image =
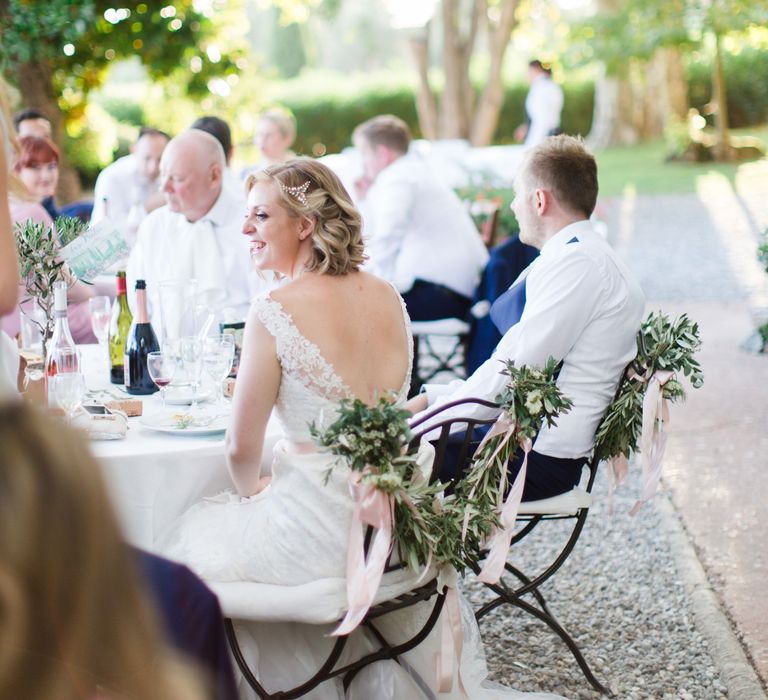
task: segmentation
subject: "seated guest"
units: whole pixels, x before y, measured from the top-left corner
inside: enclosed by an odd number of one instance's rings
[[[54,199],[59,178],[59,170],[60,154],[58,149],[48,137],[24,136],[19,139],[20,147],[20,154],[14,165],[14,171],[18,176],[34,199],[39,202],[53,220],[59,217],[60,213]]]
[[[234,149],[232,141],[231,130],[229,124],[224,120],[215,116],[204,116],[195,120],[190,126],[191,129],[199,129],[208,133],[218,140],[224,150],[225,158],[225,165],[223,177],[224,187],[242,197],[243,188],[243,184],[231,170],[231,162]]]
[[[125,697],[145,700],[201,700],[209,697],[191,666],[168,647],[130,549],[124,545],[94,458],[84,440],[24,401],[0,404],[0,495],[0,640],[0,697],[42,700],[117,700]]]
[[[45,197],[49,197],[51,201],[58,182],[58,169],[59,153],[55,145],[47,138],[28,136],[19,140],[20,151],[12,169],[20,182],[20,186],[11,191],[9,198],[9,208],[13,224],[31,220],[53,226],[53,218],[43,206]],[[92,343],[97,342],[91,327],[88,299],[94,296],[93,288],[77,281],[68,291],[68,320],[73,339],[77,343]],[[12,337],[19,333],[20,327],[19,307],[2,319],[2,327]],[[18,299],[22,300],[22,294],[20,289]]]
[[[479,285],[476,292],[470,317],[470,329],[466,357],[466,372],[470,374],[489,358],[502,337],[489,314],[490,306],[501,294],[505,292],[518,276],[533,260],[539,254],[537,249],[521,242],[516,234],[491,250],[489,260],[483,271]]]
[[[254,138],[254,143],[259,151],[259,160],[253,165],[241,171],[241,179],[245,180],[254,171],[263,169],[271,165],[278,164],[295,157],[295,153],[290,150],[296,136],[296,122],[292,115],[286,110],[275,108],[264,111],[260,114],[257,123]]]
[[[394,283],[404,299],[411,319],[416,321],[466,317],[481,272],[488,258],[488,253],[467,210],[450,188],[438,182],[422,159],[408,153],[411,136],[407,124],[395,116],[385,115],[371,119],[356,128],[353,139],[362,156],[364,176],[355,184],[363,216],[370,270]]]
[[[163,204],[164,200],[159,188],[160,159],[169,139],[168,135],[161,131],[153,128],[144,127],[140,130],[138,139],[131,149],[131,153],[115,161],[100,173],[95,183],[92,221],[95,223],[107,216],[114,225],[119,227],[130,244],[134,239],[139,225],[146,215]]]
[[[250,247],[247,239],[241,232],[245,201],[223,187],[224,152],[219,142],[211,135],[198,129],[191,129],[172,139],[164,151],[161,161],[161,188],[167,204],[149,214],[140,225],[136,244],[132,251],[127,268],[130,298],[136,278],[146,280],[151,319],[154,325],[159,325],[159,283],[166,280],[196,280],[200,302],[215,311],[221,321],[224,308],[230,308],[241,318],[245,319],[252,297],[259,291],[267,288],[268,284],[257,276],[250,263]]]
[[[596,429],[614,394],[626,365],[634,358],[644,302],[642,291],[631,272],[589,222],[597,200],[597,164],[580,140],[567,136],[554,136],[529,151],[516,179],[513,209],[520,225],[520,240],[540,250],[540,254],[505,294],[496,299],[490,313],[503,336],[492,356],[465,381],[457,381],[446,386],[426,385],[426,393],[410,400],[409,407],[413,412],[470,396],[494,400],[508,379],[500,373],[502,362],[512,360],[518,365],[543,366],[550,356],[563,363],[556,383],[574,406],[551,427],[542,427],[530,453],[523,500],[537,500],[566,492],[578,483],[582,468],[592,448]],[[444,415],[494,417],[497,411],[481,407],[458,406]],[[522,461],[522,449],[509,467],[514,477]]]
[[[16,113],[13,119],[14,130],[18,138],[29,136],[52,139],[52,130],[50,122],[43,113],[35,109],[26,109]]]

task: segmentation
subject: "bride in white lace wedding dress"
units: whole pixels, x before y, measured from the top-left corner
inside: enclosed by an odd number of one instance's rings
[[[328,425],[334,420],[340,399],[359,397],[369,403],[386,391],[404,403],[410,380],[412,342],[405,308],[392,286],[357,269],[364,259],[359,216],[336,177],[316,161],[299,159],[267,169],[249,178],[248,210],[244,231],[251,238],[253,259],[258,268],[284,274],[291,282],[254,302],[247,327],[234,405],[233,424],[227,436],[229,468],[238,493],[225,493],[196,505],[178,521],[161,546],[167,556],[187,563],[208,582],[256,582],[290,590],[324,581],[337,583],[345,577],[348,539],[353,510],[345,469],[337,465],[327,478],[336,458],[317,452],[310,439],[309,423]],[[396,662],[376,662],[359,673],[345,692],[340,678],[323,683],[305,697],[317,700],[418,700],[437,697],[459,699],[556,698],[546,694],[528,694],[482,685],[486,674],[481,642],[471,611],[464,610],[464,653],[461,665],[463,689],[440,695],[435,690],[435,656],[440,644],[439,625],[423,644]],[[279,614],[267,615],[270,620],[238,623],[238,638],[262,684],[269,690],[291,688],[312,675],[327,656],[334,639],[327,637],[334,625],[306,624],[300,610],[291,610],[284,621]],[[286,436],[274,447],[270,477],[259,474],[265,428],[273,407]],[[387,622],[393,635],[418,623],[422,613],[414,610]],[[344,653],[353,657],[369,650],[368,632],[356,630]],[[401,573],[383,582],[396,588],[405,576],[413,582],[413,573]],[[297,607],[310,609],[324,602],[313,596]],[[243,680],[242,697],[255,697]]]

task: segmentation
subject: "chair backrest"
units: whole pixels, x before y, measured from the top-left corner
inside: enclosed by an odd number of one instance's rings
[[[497,243],[500,214],[500,210],[497,206],[480,225],[480,235],[487,249],[493,248]]]
[[[453,478],[459,478],[471,454],[470,447],[475,438],[473,434],[477,427],[494,423],[498,414],[499,405],[494,402],[478,398],[467,398],[444,404],[433,410],[426,413],[417,420],[411,423],[411,429],[413,433],[412,445],[416,446],[427,435],[435,447],[435,456],[432,469],[431,480],[436,480],[442,468],[448,449],[450,440],[455,441],[453,446],[457,451],[457,455]],[[495,410],[495,414],[491,417],[486,418],[464,417],[456,414],[455,408],[465,405],[468,413],[471,407]]]

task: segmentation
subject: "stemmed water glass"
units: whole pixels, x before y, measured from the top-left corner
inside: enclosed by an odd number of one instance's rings
[[[160,390],[163,412],[166,407],[165,393],[166,387],[172,382],[177,366],[176,355],[168,351],[154,351],[147,354],[147,366],[150,377]]]
[[[181,339],[180,348],[180,355],[185,374],[188,378],[192,386],[193,396],[191,410],[197,409],[199,386],[200,386],[203,362],[203,339],[198,336],[186,336]]]
[[[59,407],[63,409],[70,425],[76,411],[81,404],[86,392],[86,386],[84,377],[81,372],[77,371],[59,373],[50,378],[53,382],[53,394]]]
[[[97,339],[101,354],[106,357],[107,367],[109,367],[109,351],[106,343],[108,336],[111,314],[111,299],[107,296],[97,296],[89,299],[89,307],[92,330]]]
[[[216,394],[216,404],[220,405],[224,402],[222,384],[231,371],[234,359],[234,336],[230,334],[223,334],[206,338],[204,349],[204,365],[207,373],[214,382]]]

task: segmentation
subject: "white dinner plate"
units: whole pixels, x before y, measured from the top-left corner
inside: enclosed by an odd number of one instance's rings
[[[167,405],[191,405],[194,397],[192,389],[188,386],[183,386],[177,387],[169,386],[166,390],[166,395],[165,400]],[[210,392],[202,389],[197,392],[197,399],[198,403],[205,401],[210,397]]]
[[[229,424],[230,414],[197,415],[188,427],[180,427],[179,423],[170,415],[159,416],[150,414],[141,418],[141,424],[143,428],[157,432],[176,435],[195,436],[215,435],[225,432]]]

